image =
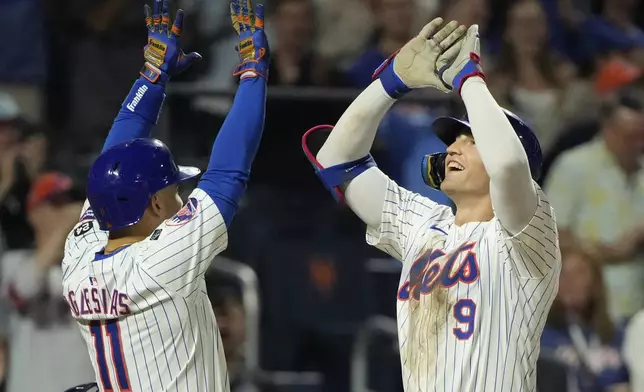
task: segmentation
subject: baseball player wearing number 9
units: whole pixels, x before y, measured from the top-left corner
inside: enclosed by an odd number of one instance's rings
[[[215,141],[208,166],[184,205],[178,193],[179,182],[198,176],[200,169],[177,166],[168,148],[158,140],[150,138],[165,96],[165,83],[200,57],[197,53],[185,54],[180,45],[183,15],[180,9],[171,25],[168,0],[156,0],[152,9],[146,7],[148,42],[144,50],[145,64],[112,126],[101,154],[92,165],[88,180],[86,203],[79,222],[67,237],[65,255],[62,265],[64,297],[87,345],[97,382],[75,387],[69,391],[132,392],[161,392],[165,391],[224,392],[230,390],[222,342],[206,289],[204,276],[214,257],[226,248],[228,239],[227,231],[244,190],[263,130],[264,121],[269,48],[263,28],[263,8],[259,5],[254,13],[250,0],[234,0],[231,6],[233,26],[239,37],[238,45],[239,65],[234,73],[240,81],[233,105]]]
[[[318,126],[303,136],[303,148],[323,183],[339,201],[346,202],[367,225],[367,242],[403,262],[398,292],[397,313],[403,382],[406,391],[534,391],[540,336],[550,307],[557,291],[561,261],[554,212],[536,181],[539,177],[542,159],[538,141],[528,126],[515,115],[499,107],[488,90],[480,63],[478,26],[467,27],[437,18],[424,27],[420,34],[387,60],[375,73],[375,79],[348,108],[335,126]],[[467,119],[437,118],[432,129],[447,146],[446,152],[426,156],[421,165],[423,177],[428,186],[441,190],[455,203],[456,211],[401,188],[380,171],[369,153],[379,122],[396,100],[412,89],[425,87],[459,92],[467,111]],[[314,135],[325,135],[323,147],[314,152]]]

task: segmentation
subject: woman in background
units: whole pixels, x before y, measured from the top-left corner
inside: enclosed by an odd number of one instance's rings
[[[489,77],[491,90],[501,105],[517,113],[531,125],[537,134],[543,151],[547,153],[564,125],[569,121],[576,120],[582,116],[588,116],[595,104],[591,84],[578,78],[576,69],[572,64],[558,54],[550,47],[547,20],[540,3],[534,0],[521,0],[514,3],[508,10],[507,21],[498,55],[495,59],[494,73]]]
[[[624,333],[623,326],[613,325],[606,308],[606,300],[602,274],[599,264],[578,249],[562,249],[562,268],[558,295],[551,309],[541,340],[541,361],[557,361],[568,368],[568,391],[593,392],[618,392],[629,391],[628,376],[620,350]]]

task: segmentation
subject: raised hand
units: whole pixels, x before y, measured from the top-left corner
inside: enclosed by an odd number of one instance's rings
[[[462,85],[469,77],[476,76],[484,78],[484,75],[480,65],[480,41],[477,25],[472,25],[468,29],[459,51],[452,62],[439,66],[439,73],[442,81],[446,84],[460,92]]]
[[[258,77],[267,78],[269,66],[269,48],[267,39],[264,30],[264,9],[262,4],[257,4],[254,13],[251,0],[233,0],[230,5],[231,18],[232,24],[239,37],[239,41],[236,49],[239,55],[240,64],[236,68],[232,75],[239,76],[243,79],[249,77]]]
[[[175,16],[174,22],[170,27],[169,0],[154,0],[153,8],[145,4],[144,8],[145,14],[145,22],[148,29],[148,42],[144,49],[145,64],[141,72],[142,76],[154,83],[167,80],[171,77],[184,71],[195,61],[201,59],[201,55],[195,52],[190,53],[186,55],[182,50],[180,42],[184,16],[183,10],[179,9]]]
[[[388,94],[396,98],[411,89],[428,87],[432,87],[445,92],[451,91],[451,87],[443,82],[436,71],[441,67],[451,63],[455,59],[461,48],[461,40],[466,30],[466,26],[459,26],[458,22],[452,21],[441,28],[443,22],[443,18],[436,18],[424,27],[421,32],[387,60],[375,71],[374,76],[380,78]]]

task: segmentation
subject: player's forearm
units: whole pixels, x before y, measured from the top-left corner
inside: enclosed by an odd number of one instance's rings
[[[391,107],[395,101],[385,91],[379,78],[370,84],[353,102],[340,118],[325,143],[317,154],[317,160],[323,167],[328,167],[362,158],[368,154],[373,144],[379,124],[386,113]]]
[[[505,180],[510,176],[518,177],[514,179],[530,178],[529,163],[521,143],[505,114],[492,96],[483,80],[478,77],[472,77],[464,83],[461,92],[478,150],[486,170],[492,181]]]
[[[501,221],[505,228],[513,234],[520,232],[529,222],[536,210],[538,199],[531,175],[528,159],[521,143],[508,119],[489,91],[484,81],[479,76],[467,79],[460,92],[466,108],[472,131],[481,159],[490,178],[490,193],[496,216]]]
[[[158,119],[163,102],[165,98],[165,84],[161,82],[156,83],[152,83],[141,76],[134,84],[122,105],[120,110],[110,130],[103,147],[103,151],[115,145],[137,138],[147,138],[151,136],[152,129]]]
[[[377,131],[379,123],[395,101],[385,91],[379,79],[372,82],[353,102],[340,118],[316,157],[319,163],[324,167],[328,167],[356,160],[366,156],[372,147]],[[377,168],[372,167],[359,175],[345,185],[344,192],[347,203],[361,220],[370,227],[376,228],[380,225],[383,206],[387,189],[387,177]]]
[[[250,172],[251,166],[259,146],[264,126],[266,91],[266,82],[264,78],[257,77],[244,79],[241,82],[231,109],[214,143],[208,167],[201,179],[198,186],[210,196],[218,207],[227,226],[229,226],[237,209],[239,201],[243,195]]]

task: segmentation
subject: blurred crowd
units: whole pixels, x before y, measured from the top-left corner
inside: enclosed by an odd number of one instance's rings
[[[634,0],[265,0],[272,55],[265,133],[253,170],[248,192],[230,231],[230,244],[225,256],[252,268],[257,276],[260,309],[257,347],[248,348],[249,323],[257,318],[247,307],[247,287],[215,267],[206,279],[225,347],[233,391],[356,391],[354,368],[361,363],[370,364],[363,391],[400,391],[401,387],[396,337],[389,332],[372,340],[364,357],[355,356],[357,344],[373,316],[394,317],[398,264],[364,245],[364,228],[348,210],[337,206],[315,177],[301,151],[300,138],[306,129],[319,124],[333,124],[359,90],[370,84],[372,71],[436,15],[479,26],[483,37],[483,65],[490,89],[500,104],[524,118],[537,133],[545,156],[542,184],[555,209],[563,258],[560,289],[543,333],[538,373],[539,390],[557,392],[644,392],[644,78],[644,2]],[[132,82],[138,77],[146,35],[142,9],[146,0],[7,0],[0,2],[0,30],[4,39],[0,64],[0,392],[60,392],[67,387],[95,379],[86,350],[61,296],[60,271],[65,237],[79,216],[87,167],[95,157]],[[231,103],[236,82],[231,73],[238,59],[233,50],[236,41],[226,1],[178,0],[174,6],[186,9],[185,48],[204,54],[204,61],[172,82],[157,136],[168,143],[179,161],[203,162]],[[445,148],[430,131],[431,120],[442,114],[464,115],[457,96],[422,91],[398,103],[383,120],[373,152],[381,169],[402,185],[445,205],[451,202],[443,195],[424,186],[419,168],[422,156]],[[248,367],[248,352],[254,351],[260,360]],[[284,377],[315,372],[320,378]]]

